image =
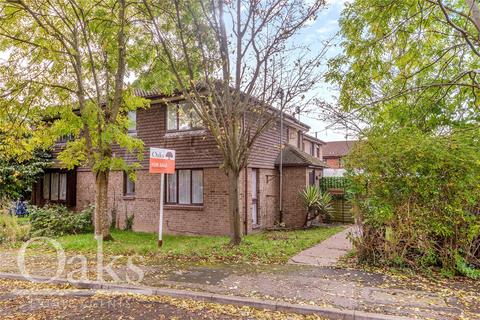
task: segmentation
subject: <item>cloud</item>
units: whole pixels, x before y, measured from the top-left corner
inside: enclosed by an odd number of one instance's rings
[[[315,30],[316,32],[321,34],[330,33],[334,32],[338,30],[338,20],[334,19],[330,19],[322,23],[323,22],[319,22],[319,28],[318,28]]]

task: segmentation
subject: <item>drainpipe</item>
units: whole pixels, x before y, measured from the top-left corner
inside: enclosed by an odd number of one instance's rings
[[[283,102],[284,94],[283,89],[280,88],[278,92],[280,95],[281,102],[280,113],[280,138],[279,136],[280,142],[280,153],[279,174],[280,175],[279,182],[279,222],[283,224],[283,107],[284,109]]]
[[[244,186],[244,217],[245,215],[244,222],[244,235],[248,235],[248,166],[243,170],[245,171],[244,176],[244,181],[245,179]],[[246,115],[244,111],[243,118],[243,127],[245,131],[246,125]]]
[[[245,181],[244,186],[244,213],[245,217],[244,224],[244,235],[247,235],[248,233],[248,167],[243,170],[245,171],[244,178]]]

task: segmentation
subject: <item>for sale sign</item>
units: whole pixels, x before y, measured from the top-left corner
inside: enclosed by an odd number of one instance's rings
[[[150,158],[149,173],[162,173],[171,174],[175,173],[175,150],[156,148],[150,148]]]

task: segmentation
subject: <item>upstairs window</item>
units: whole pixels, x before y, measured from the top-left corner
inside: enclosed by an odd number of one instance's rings
[[[167,175],[166,184],[166,203],[171,204],[196,205],[203,205],[203,170],[199,170],[176,170],[174,174]]]
[[[137,115],[136,111],[129,111],[127,115],[128,117],[129,122],[128,133],[134,135],[136,134],[137,130]]]
[[[202,128],[201,120],[193,109],[189,104],[185,103],[181,103],[177,104],[167,105],[167,130],[172,131],[189,130]]]

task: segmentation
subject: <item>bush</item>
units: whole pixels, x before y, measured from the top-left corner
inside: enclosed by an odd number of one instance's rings
[[[51,206],[42,208],[36,207],[30,208],[31,234],[33,236],[60,236],[72,234],[78,234],[91,232],[93,230],[92,221],[93,208],[89,207],[78,213],[69,211],[65,206]]]
[[[328,222],[330,219],[330,213],[332,197],[328,192],[321,192],[320,188],[316,186],[308,186],[303,190],[301,191],[299,195],[302,202],[306,210],[306,215],[305,220],[304,227],[306,227],[316,218],[320,216],[322,222]]]
[[[476,278],[478,273],[475,269],[480,267],[480,152],[478,131],[472,130],[453,131],[443,135],[422,132],[413,128],[406,128],[383,132],[379,131],[370,133],[367,141],[356,144],[346,161],[350,178],[355,195],[354,200],[357,221],[362,225],[362,236],[357,239],[355,243],[360,260],[373,264],[401,266],[416,268],[441,267],[444,274],[461,274]]]
[[[11,243],[19,241],[23,241],[27,240],[29,236],[30,226],[29,224],[21,224],[17,217],[4,214],[0,214],[0,243]]]

